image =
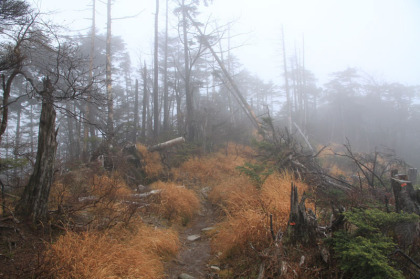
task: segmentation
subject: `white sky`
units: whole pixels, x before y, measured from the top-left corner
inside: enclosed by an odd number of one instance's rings
[[[208,10],[221,25],[225,22],[235,20],[231,35],[242,33],[233,44],[247,43],[233,52],[248,70],[267,80],[272,80],[278,84],[282,83],[281,25],[284,25],[288,55],[292,54],[295,45],[301,50],[303,35],[305,40],[305,60],[306,68],[313,72],[322,84],[326,82],[330,73],[343,70],[348,67],[356,67],[380,80],[390,82],[400,82],[407,85],[420,85],[420,0],[214,0],[210,8],[202,7],[202,11]],[[132,56],[132,65],[138,65],[138,61],[151,53],[153,42],[154,0],[115,0],[112,13],[117,18],[142,13],[135,18],[113,22],[113,33],[123,37]],[[72,29],[82,30],[89,27],[91,14],[90,8],[91,0],[32,0],[43,12],[56,11],[54,20]],[[97,29],[101,32],[105,33],[106,0],[97,1]],[[166,0],[160,0],[161,4],[160,14],[163,20]]]

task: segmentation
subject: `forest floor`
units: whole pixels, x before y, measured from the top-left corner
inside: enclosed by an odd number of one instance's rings
[[[214,228],[213,227],[217,220],[217,215],[213,205],[207,200],[206,195],[202,193],[201,202],[201,210],[190,222],[184,229],[179,232],[179,238],[182,246],[176,258],[167,263],[165,267],[166,278],[171,279],[192,279],[217,278],[217,267],[210,265],[211,258],[210,237]]]
[[[45,248],[45,244],[49,242],[52,236],[50,233],[42,229],[37,229],[27,224],[18,222],[9,217],[0,220],[0,278],[10,279],[25,278],[35,278],[39,272],[42,261],[42,253]]]

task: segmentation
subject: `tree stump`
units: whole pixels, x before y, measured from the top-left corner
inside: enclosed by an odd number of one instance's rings
[[[307,244],[314,241],[316,237],[317,224],[317,220],[315,215],[310,208],[307,212],[305,205],[306,196],[304,192],[301,199],[299,203],[299,200],[297,188],[292,182],[291,186],[290,213],[288,225],[287,230],[287,237],[290,242],[295,243],[302,243]]]
[[[395,205],[397,214],[402,211],[409,213],[415,213],[420,215],[420,191],[413,188],[412,182],[408,180],[408,176],[406,175],[396,174],[391,179],[391,183],[395,199]]]

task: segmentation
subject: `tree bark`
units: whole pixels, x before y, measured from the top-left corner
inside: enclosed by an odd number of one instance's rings
[[[44,89],[40,93],[42,97],[42,106],[39,126],[38,145],[36,160],[33,173],[30,178],[28,183],[25,188],[20,200],[16,207],[16,214],[33,222],[47,218],[48,208],[48,199],[51,186],[53,179],[55,158],[57,147],[57,140],[56,142],[57,131],[55,128],[55,123],[56,113],[53,102],[53,88],[49,79],[48,78],[44,80]]]

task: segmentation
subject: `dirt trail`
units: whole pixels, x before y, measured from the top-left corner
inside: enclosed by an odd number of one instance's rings
[[[192,276],[184,278],[193,278],[197,279],[206,278],[212,278],[212,272],[209,265],[210,255],[210,240],[207,232],[202,229],[211,228],[215,222],[215,214],[210,203],[206,201],[203,201],[200,213],[194,217],[190,224],[181,232],[179,236],[182,246],[179,253],[175,259],[167,263],[165,269],[168,279],[177,279],[182,274]],[[200,236],[200,238],[192,241],[187,238],[190,236]]]

